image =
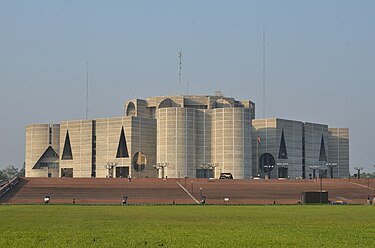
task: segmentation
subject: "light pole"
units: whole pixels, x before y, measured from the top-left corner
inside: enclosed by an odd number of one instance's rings
[[[113,172],[114,168],[118,165],[116,164],[118,163],[108,162],[106,166],[105,166],[107,170],[107,176],[108,178],[112,178],[113,176]]]
[[[320,169],[319,168],[319,166],[313,165],[308,167],[312,170],[313,170],[313,179],[317,178],[316,177],[316,170]]]
[[[156,169],[157,169],[158,176],[159,178],[159,171],[161,168],[162,172],[161,178],[164,178],[164,168],[168,166],[168,163],[164,162],[160,163],[158,163],[152,166]]]
[[[215,174],[215,168],[219,165],[216,163],[202,163],[200,167],[204,170],[204,174],[205,178],[209,178],[210,176],[208,172],[211,170],[213,171],[213,174]]]
[[[360,179],[360,173],[362,169],[363,171],[364,167],[357,166],[353,168],[356,170],[357,170],[357,178]]]
[[[370,179],[368,175],[367,174],[367,179],[368,189],[370,189],[370,185],[369,180],[370,182],[369,178]]]
[[[334,169],[337,165],[337,163],[326,163],[326,166],[330,168],[331,179],[332,177],[333,179],[333,167]]]
[[[264,166],[264,170],[267,171],[268,179],[272,179],[270,178],[271,176],[271,171],[272,171],[274,167],[275,166],[271,164],[267,164],[265,165]]]
[[[322,192],[323,180],[323,176],[320,176],[320,203],[322,203]]]

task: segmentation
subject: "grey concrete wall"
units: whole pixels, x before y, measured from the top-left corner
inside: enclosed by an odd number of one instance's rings
[[[225,172],[232,173],[233,177],[237,179],[250,178],[251,162],[251,115],[249,109],[241,108],[217,108],[212,110],[211,134],[212,134],[211,140],[212,146],[212,159],[214,163],[218,164],[216,171],[216,177]]]
[[[328,145],[329,149],[328,156],[329,162],[338,164],[333,170],[334,177],[345,178],[349,176],[349,128],[328,128],[329,136],[329,143]]]
[[[275,167],[271,173],[271,178],[278,178],[278,170],[283,167],[288,168],[288,177],[293,178],[302,177],[302,164],[303,156],[302,152],[303,122],[276,118],[270,118],[268,119],[259,119],[253,120],[253,167],[252,171],[254,177],[259,173],[263,178],[264,174],[260,169],[256,169],[259,165],[259,158],[264,153],[268,153],[272,154],[275,160]],[[284,139],[287,152],[287,159],[283,159],[279,158],[279,154],[282,134],[284,131]],[[257,139],[258,135],[261,139],[261,145],[258,145]]]
[[[255,176],[260,175],[264,178],[264,173],[260,170],[259,165],[259,159],[262,154],[267,153],[272,154],[276,161],[278,152],[279,145],[277,137],[277,122],[276,118],[270,118],[268,119],[256,119],[252,121],[252,152],[253,156],[252,163],[252,175]],[[271,178],[277,177],[276,168],[271,173]],[[260,137],[261,143],[262,144],[258,145],[257,138]]]
[[[156,110],[157,124],[157,163],[168,163],[168,165],[165,169],[165,176],[174,178],[181,177],[195,177],[195,169],[194,171],[195,163],[195,109],[169,107],[165,108],[160,108]]]
[[[281,119],[277,119],[277,128],[276,145],[278,146],[277,150],[276,157],[277,164],[283,163],[287,163],[288,173],[288,177],[293,178],[302,177],[302,135],[303,123],[298,121],[294,121]],[[284,138],[287,151],[288,159],[283,160],[278,158],[278,156],[282,133],[284,130]],[[278,168],[276,168],[275,173],[277,172]],[[279,167],[280,165],[276,166]]]
[[[156,162],[156,119],[133,117],[127,117],[119,117],[100,119],[96,120],[96,177],[107,177],[108,175],[107,164],[111,163],[116,164],[116,167],[128,167],[130,175],[133,177],[156,177],[156,170],[153,166]],[[122,127],[124,129],[128,152],[129,157],[121,158],[116,158]],[[134,159],[137,152],[141,152],[146,155],[147,163],[144,170],[140,171],[136,171],[134,168]],[[113,177],[117,177],[115,170],[113,171]]]
[[[131,157],[132,151],[130,145],[132,141],[131,127],[131,123],[132,117],[115,117],[111,118],[97,119],[96,122],[96,177],[103,178],[108,177],[108,171],[106,168],[107,164],[111,163],[116,164],[120,167],[129,167],[129,171],[131,174]],[[124,128],[125,138],[126,139],[129,156],[128,158],[116,158],[122,128]],[[115,173],[113,173],[114,178],[115,177]]]
[[[131,139],[129,142],[132,161],[132,166],[131,173],[133,177],[150,177],[154,178],[157,177],[157,170],[152,166],[156,164],[156,154],[157,132],[156,119],[144,118],[133,117],[131,120]],[[134,171],[134,161],[135,157],[138,152],[145,154],[147,159],[147,163],[144,170],[140,171]]]
[[[76,120],[74,121],[65,121],[61,122],[60,127],[60,154],[61,154],[59,163],[60,165],[60,177],[61,175],[61,169],[66,168],[73,168],[73,177],[83,178],[87,178],[92,176],[92,136],[93,120]],[[62,160],[63,151],[67,132],[69,130],[69,134],[73,159],[69,160]]]
[[[304,128],[305,126],[305,158],[306,178],[309,178],[309,175],[314,173],[310,168],[310,166],[318,166],[322,169],[327,169],[325,161],[319,161],[319,157],[321,144],[321,139],[323,134],[327,158],[328,158],[328,145],[329,141],[328,136],[328,126],[323,124],[311,123],[305,123]],[[319,175],[318,170],[316,173],[316,177],[320,176]]]
[[[211,137],[212,137],[212,110],[196,110],[195,114],[196,132],[196,137],[195,142],[196,146],[195,150],[196,158],[195,164],[196,168],[201,168],[202,165],[209,163],[213,163],[212,156],[212,150],[213,146]]]
[[[47,168],[39,169],[33,169],[36,164],[41,157],[50,145],[54,149],[57,154],[59,153],[59,140],[60,124],[31,124],[26,127],[26,134],[25,138],[26,142],[25,147],[25,177],[47,177],[48,173],[52,173],[53,178],[57,176],[54,170],[48,170]],[[50,126],[52,132],[50,135]],[[51,139],[49,138],[51,134]]]

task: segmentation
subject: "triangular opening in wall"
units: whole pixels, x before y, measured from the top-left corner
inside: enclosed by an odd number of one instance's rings
[[[327,157],[325,147],[323,134],[321,140],[320,152],[319,157],[319,161],[323,161],[327,162]]]
[[[68,129],[67,131],[64,145],[62,157],[61,159],[64,160],[72,160],[73,158],[71,146],[69,134]]]
[[[122,127],[121,133],[120,135],[119,144],[118,146],[116,158],[127,158],[129,157],[128,152],[125,136],[124,128]]]
[[[33,169],[38,169],[42,168],[47,167],[52,164],[57,164],[59,159],[59,156],[51,146],[49,146],[34,166]]]
[[[281,140],[279,150],[278,159],[288,159],[287,150],[285,144],[284,133],[283,129],[282,131]]]

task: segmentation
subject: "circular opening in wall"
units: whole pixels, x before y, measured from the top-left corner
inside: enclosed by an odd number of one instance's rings
[[[147,158],[145,154],[141,152],[137,152],[133,157],[132,164],[134,170],[138,172],[144,170],[147,164]]]
[[[270,172],[274,169],[275,165],[275,160],[273,155],[269,153],[264,153],[260,156],[259,161],[259,165],[260,171],[261,169],[264,173],[268,173]]]

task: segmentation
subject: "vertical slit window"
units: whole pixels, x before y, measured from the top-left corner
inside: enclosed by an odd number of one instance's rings
[[[67,130],[64,146],[63,150],[62,159],[63,160],[72,160],[73,158],[71,146],[69,134],[69,131]]]
[[[327,162],[326,150],[325,149],[324,139],[323,134],[321,140],[320,152],[319,157],[319,161],[323,161]]]
[[[117,151],[116,158],[127,158],[129,157],[128,152],[126,141],[124,129],[122,126],[119,142],[119,143]]]
[[[282,132],[280,144],[279,150],[278,159],[288,159],[286,147],[285,142],[284,136],[284,132],[282,129]]]

